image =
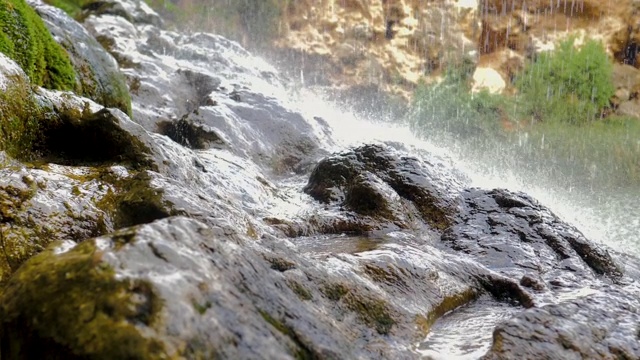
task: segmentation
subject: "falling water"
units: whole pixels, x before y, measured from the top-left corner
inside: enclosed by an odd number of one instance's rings
[[[427,152],[448,160],[468,178],[470,186],[489,188],[501,187],[530,194],[567,221],[573,224],[590,238],[617,250],[640,255],[640,237],[636,231],[640,226],[640,221],[633,214],[635,199],[622,192],[615,193],[577,187],[569,191],[541,174],[537,177],[529,176],[518,167],[505,168],[500,160],[489,161],[479,152],[474,153],[468,144],[451,142],[437,136],[422,138],[415,135],[406,123],[397,119],[384,118],[374,113],[358,116],[322,98],[322,91],[303,89],[296,95],[296,105],[300,111],[308,116],[320,116],[328,122],[332,129],[332,137],[336,144],[335,150],[364,143],[383,141],[402,143],[422,156]],[[459,308],[438,320],[424,340],[416,345],[416,350],[429,359],[476,359],[485,354],[491,344],[492,330],[499,323],[510,318],[521,310],[486,296],[476,301]],[[573,294],[577,298],[588,294]]]
[[[434,132],[432,136],[420,138],[411,130],[406,121],[388,118],[381,118],[380,114],[371,113],[358,116],[327,100],[318,89],[307,89],[299,92],[295,101],[300,111],[310,116],[320,116],[331,125],[336,142],[342,147],[369,142],[382,141],[399,142],[450,159],[453,166],[463,172],[470,180],[470,185],[485,188],[506,188],[513,191],[522,191],[532,196],[551,209],[560,217],[576,226],[591,240],[602,243],[618,251],[640,255],[640,218],[634,215],[636,206],[640,194],[624,189],[602,189],[595,186],[568,183],[568,179],[552,178],[549,174],[533,173],[528,164],[519,164],[500,158],[500,151],[493,151],[489,154],[485,151],[473,148],[470,144],[448,138],[441,133]]]

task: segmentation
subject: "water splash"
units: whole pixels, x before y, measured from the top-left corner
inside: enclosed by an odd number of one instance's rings
[[[532,196],[551,209],[564,220],[574,225],[592,240],[606,245],[616,250],[640,255],[640,218],[635,216],[635,197],[621,190],[617,193],[592,187],[565,186],[562,179],[549,179],[544,173],[534,177],[526,172],[527,164],[517,164],[510,168],[504,166],[505,161],[496,158],[494,163],[485,162],[486,155],[464,143],[453,142],[434,136],[423,139],[416,136],[404,122],[396,119],[382,118],[377,114],[371,113],[360,116],[345,110],[338,105],[329,101],[326,93],[317,89],[302,89],[297,92],[295,103],[299,111],[308,116],[319,116],[329,123],[336,146],[333,150],[339,150],[349,146],[382,141],[402,143],[417,151],[423,150],[447,160],[451,166],[461,171],[470,180],[468,185],[486,188],[504,188],[514,191],[522,191]]]

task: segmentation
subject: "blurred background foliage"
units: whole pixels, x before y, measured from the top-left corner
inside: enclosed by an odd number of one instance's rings
[[[442,81],[432,84],[422,84],[416,89],[410,121],[415,132],[441,143],[469,149],[482,161],[490,161],[506,168],[523,170],[526,176],[539,176],[558,180],[572,186],[635,187],[640,184],[640,119],[614,115],[610,101],[614,91],[612,80],[612,63],[601,44],[594,40],[586,40],[582,46],[576,46],[573,38],[560,43],[555,51],[542,53],[528,62],[523,71],[514,78],[515,95],[491,94],[485,91],[472,94],[470,70],[465,66],[446,70]]]

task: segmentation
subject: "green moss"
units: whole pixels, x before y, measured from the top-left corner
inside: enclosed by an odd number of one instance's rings
[[[396,271],[394,267],[390,265],[384,269],[380,267],[370,264],[365,264],[363,267],[363,271],[373,280],[380,283],[384,283],[393,286],[397,287],[408,288],[408,286],[400,274]]]
[[[75,87],[75,80],[74,71],[67,54],[54,40],[43,22],[34,10],[23,0],[0,0],[0,47],[0,51],[17,62],[29,77],[33,84],[53,89],[70,90]]]
[[[298,298],[305,301],[313,299],[313,295],[303,286],[297,282],[292,280],[287,281],[287,283],[288,287],[298,296]]]
[[[475,300],[479,294],[474,289],[469,289],[465,291],[451,296],[446,297],[429,312],[426,316],[418,315],[416,318],[416,324],[423,334],[426,335],[430,330],[433,324],[446,313]]]
[[[61,9],[74,18],[78,18],[81,12],[83,7],[92,2],[91,1],[83,0],[45,0],[44,2],[50,5],[57,7]]]
[[[38,121],[43,115],[43,110],[38,107],[28,85],[17,79],[13,79],[14,81],[6,90],[0,93],[0,150],[4,150],[11,157],[23,159],[29,159],[32,154],[32,149],[38,135]]]
[[[281,272],[284,272],[288,270],[293,269],[296,267],[295,263],[283,258],[269,257],[265,259],[271,264],[271,269]]]
[[[391,314],[391,312],[386,301],[357,295],[351,292],[342,297],[344,302],[349,309],[355,312],[362,321],[370,327],[374,328],[379,334],[384,335],[388,334],[392,328],[396,323]]]
[[[259,312],[263,319],[273,327],[279,332],[291,339],[296,346],[292,351],[295,358],[300,360],[305,359],[317,359],[318,357],[313,354],[301,341],[296,333],[282,322],[274,318],[268,313],[264,311],[259,309]]]
[[[112,217],[115,228],[122,228],[147,223],[173,215],[177,215],[164,200],[161,191],[154,189],[150,183],[151,179],[147,173],[141,173],[133,177],[114,181],[115,192],[109,189],[106,195],[96,203],[96,206],[104,211]]]
[[[161,305],[150,284],[142,281],[116,280],[113,269],[101,260],[101,254],[92,241],[86,241],[68,252],[58,255],[49,250],[33,257],[13,276],[0,296],[0,338],[3,359],[45,358],[50,359],[155,359],[166,356],[163,343],[142,335],[136,326],[152,326],[156,321]]]
[[[29,200],[35,195],[38,188],[35,183],[27,189],[6,186],[0,189],[0,223],[10,225],[0,226],[0,284],[6,282],[10,275],[25,261],[35,254],[41,251],[55,238],[49,229],[44,228],[31,219],[23,220],[17,213],[25,211],[29,204]]]
[[[332,284],[327,284],[321,287],[320,290],[327,298],[333,301],[339,301],[349,292],[349,288],[345,285],[340,283],[334,283]]]
[[[201,315],[205,314],[207,310],[211,308],[212,306],[211,302],[207,301],[201,304],[195,300],[193,300],[192,303],[193,306],[196,311]]]

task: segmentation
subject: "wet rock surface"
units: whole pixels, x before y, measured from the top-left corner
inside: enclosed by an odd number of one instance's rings
[[[498,270],[504,269],[507,274],[519,268],[523,275],[533,273],[553,281],[554,277],[569,272],[575,274],[576,279],[604,275],[612,279],[620,278],[623,273],[607,251],[585,239],[581,233],[561,220],[550,211],[525,194],[499,190],[470,189],[463,192],[464,205],[456,224],[444,232],[441,240],[455,250],[473,255],[488,267]],[[529,275],[523,281],[530,284]]]
[[[484,359],[524,358],[530,359],[545,358],[580,359],[591,358],[595,359],[606,358],[633,359],[640,358],[640,347],[638,343],[638,332],[640,328],[640,317],[637,312],[637,288],[624,290],[605,288],[605,291],[593,293],[579,299],[527,310],[498,325],[494,331],[494,341],[491,349]]]
[[[97,102],[104,106],[117,108],[128,114],[131,113],[131,102],[124,76],[119,72],[117,63],[87,31],[87,30],[70,17],[62,10],[46,4],[39,0],[30,0],[29,5],[35,9],[43,20],[56,41],[67,51],[75,71],[77,84],[76,92]]]
[[[448,227],[457,204],[453,190],[456,185],[446,173],[438,171],[433,164],[397,151],[391,147],[380,145],[366,145],[344,153],[322,160],[314,169],[304,191],[317,200],[326,203],[337,203],[361,215],[366,215],[392,221],[406,216],[407,208],[397,207],[398,199],[402,199],[413,205],[417,215],[434,228],[441,229]]]
[[[634,257],[618,255],[594,244],[539,203],[522,193],[471,188],[446,162],[432,154],[393,142],[353,146],[337,152],[327,122],[297,110],[276,71],[231,41],[212,34],[180,34],[159,29],[157,19],[141,2],[127,1],[117,7],[87,6],[83,25],[116,57],[132,91],[132,117],[73,94],[37,89],[31,94],[49,115],[41,119],[34,163],[17,161],[1,153],[0,192],[0,359],[41,358],[219,358],[314,359],[390,358],[405,359],[458,355],[470,358],[638,358],[639,262]],[[458,345],[452,352],[424,353],[422,348],[453,337]],[[458,328],[455,317],[471,312],[486,319]],[[17,74],[12,63],[2,61],[3,81]],[[492,341],[478,322],[495,324]]]

